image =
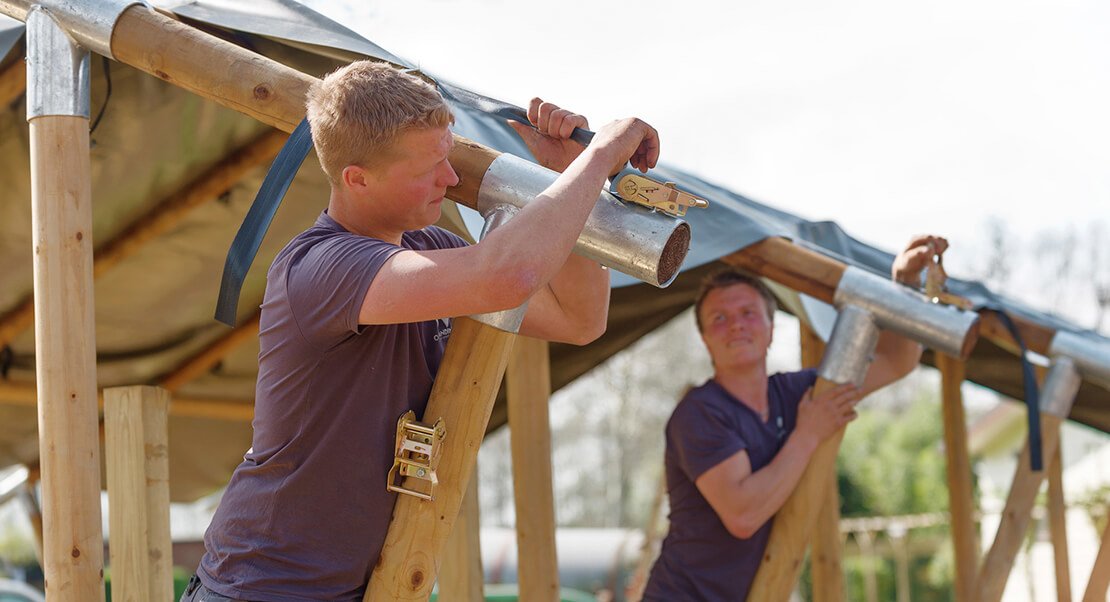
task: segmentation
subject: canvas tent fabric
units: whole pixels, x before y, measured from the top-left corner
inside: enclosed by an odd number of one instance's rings
[[[154,383],[228,332],[211,318],[226,251],[265,173],[268,162],[253,169],[224,194],[191,210],[179,224],[100,276],[95,281],[98,382],[101,387]],[[105,106],[105,117],[92,137],[93,238],[96,248],[124,234],[131,224],[269,130],[264,125],[116,62],[106,75],[99,59],[92,63],[92,105],[94,113]],[[615,273],[607,334],[587,347],[551,345],[552,385],[560,388],[691,306],[700,278],[721,266],[720,258],[768,236],[786,236],[804,246],[885,275],[893,256],[854,239],[833,222],[808,222],[663,164],[652,175],[710,200],[712,208],[687,214],[694,236],[688,261],[671,287],[662,290]],[[289,0],[154,2],[181,19],[316,77],[352,60],[366,56],[412,66],[343,26]],[[0,262],[0,316],[12,310],[32,294],[29,138],[22,96],[0,111]],[[222,486],[250,443],[250,423],[245,420],[173,416],[170,421],[171,494],[175,501],[193,500]],[[26,330],[12,340],[0,383],[0,467],[36,461],[35,401],[25,393],[34,382],[34,331]],[[243,288],[238,316],[242,324],[255,314],[264,289],[266,266],[285,242],[312,222],[327,203],[328,184],[314,157],[302,166],[265,239]],[[229,407],[251,407],[259,346],[253,336],[225,356],[213,370],[183,386],[174,396],[216,401]],[[982,339],[968,363],[968,378],[1010,396],[1021,396],[1020,368],[1013,355]],[[499,150],[529,158],[525,146],[503,120],[465,106],[456,106],[456,132]],[[950,288],[982,305],[992,304],[1054,329],[1078,330],[1065,321],[994,295],[979,283],[954,281]],[[1071,418],[1110,432],[1110,393],[1084,382]],[[784,306],[827,336],[833,312],[827,305],[775,286]],[[22,58],[22,24],[6,19],[0,26],[0,69]],[[444,224],[462,234],[479,231],[480,218],[469,210],[445,206]],[[505,403],[501,398],[493,414],[491,429],[505,423]],[[110,74],[113,92],[108,98],[106,81]]]

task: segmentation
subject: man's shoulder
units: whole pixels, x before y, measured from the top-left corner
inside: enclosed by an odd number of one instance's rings
[[[796,371],[780,372],[774,374],[769,377],[769,385],[768,390],[773,392],[776,391],[783,395],[800,399],[807,389],[811,388],[815,383],[817,378],[816,369],[812,368],[807,368]]]
[[[711,379],[701,385],[691,388],[685,393],[676,406],[668,423],[668,427],[685,428],[690,422],[700,422],[708,414],[715,415],[722,414],[722,406],[727,403],[719,385]]]

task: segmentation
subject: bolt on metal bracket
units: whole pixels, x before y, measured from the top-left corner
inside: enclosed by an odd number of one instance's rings
[[[426,501],[433,500],[438,478],[436,472],[442,452],[442,442],[446,435],[446,428],[442,418],[430,425],[417,421],[414,411],[410,410],[399,418],[396,433],[395,460],[387,476],[387,491],[410,495]],[[421,482],[425,484],[418,487]]]

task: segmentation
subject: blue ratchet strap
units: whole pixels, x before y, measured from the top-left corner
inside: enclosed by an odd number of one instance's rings
[[[215,314],[217,320],[234,328],[236,322],[238,301],[244,280],[265,235],[296,173],[312,147],[312,139],[309,125],[307,119],[300,122],[274,160],[248,212],[229,249],[224,268]]]
[[[1042,449],[1042,440],[1039,416],[1039,393],[1033,368],[1026,356],[1027,349],[1018,329],[1008,314],[999,307],[992,308],[1020,348],[1021,353],[1020,357],[1022,370],[1025,401],[1027,406],[1028,430],[1030,453],[1030,463],[1032,471],[1039,471],[1043,470]]]

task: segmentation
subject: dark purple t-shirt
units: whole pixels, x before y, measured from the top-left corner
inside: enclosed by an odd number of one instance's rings
[[[731,535],[695,484],[696,478],[743,449],[747,451],[753,472],[765,467],[781,449],[796,423],[798,405],[806,390],[816,382],[816,371],[811,370],[771,375],[768,384],[769,419],[765,424],[759,415],[730,394],[713,379],[690,391],[677,406],[666,428],[665,469],[670,507],[670,526],[659,557],[651,572],[644,599],[652,601],[742,601],[746,598],[768,540],[772,521],[768,521],[749,539],[738,539]]]
[[[368,287],[386,260],[403,249],[424,250],[465,246],[463,239],[436,227],[405,233],[400,246],[350,233],[324,212],[313,227],[295,237],[277,256],[270,268],[261,315],[259,369],[256,392],[253,445],[235,471],[205,537],[206,552],[198,574],[205,586],[224,596],[255,601],[360,600],[385,539],[396,496],[386,491],[386,479],[392,460],[397,419],[409,409],[422,416],[451,329],[449,320],[360,327],[359,310]]]

